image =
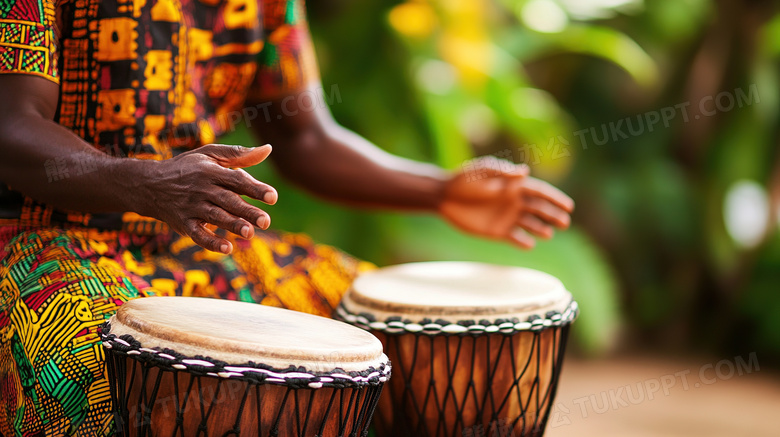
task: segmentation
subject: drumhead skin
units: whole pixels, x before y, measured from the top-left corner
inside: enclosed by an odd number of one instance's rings
[[[387,357],[383,354],[381,342],[368,332],[338,321],[298,312],[255,304],[215,299],[187,297],[152,297],[132,300],[124,304],[109,322],[110,332],[103,333],[120,340],[129,334],[147,353],[168,349],[188,357],[203,357],[233,365],[253,363],[276,369],[304,368],[309,372],[325,373],[340,369],[346,372],[363,372],[369,369],[389,368]]]
[[[398,265],[365,273],[358,277],[343,300],[340,316],[346,319],[345,315],[371,316],[369,322],[384,322],[399,318],[405,322],[419,323],[439,320],[453,322],[472,321],[477,324],[483,321],[516,320],[524,322],[537,318],[546,319],[552,313],[576,315],[576,304],[560,280],[548,274],[531,269],[470,262],[425,262]]]

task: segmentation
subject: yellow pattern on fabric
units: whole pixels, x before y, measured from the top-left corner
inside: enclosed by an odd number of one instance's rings
[[[186,237],[170,234],[140,236],[119,232],[49,229],[21,232],[0,229],[0,322],[0,434],[7,435],[45,431],[45,435],[109,436],[112,432],[111,403],[104,368],[105,354],[98,337],[97,328],[127,300],[142,296],[180,295],[245,300],[329,317],[357,272],[374,266],[354,259],[330,247],[315,244],[306,235],[260,232],[249,241],[227,234],[235,249],[232,256],[205,251]]]
[[[137,43],[138,34],[136,29],[138,25],[137,21],[130,18],[120,17],[120,18],[101,19],[98,26],[99,31],[98,38],[97,50],[94,55],[96,59],[106,62],[110,61],[136,59],[137,55],[138,44]]]

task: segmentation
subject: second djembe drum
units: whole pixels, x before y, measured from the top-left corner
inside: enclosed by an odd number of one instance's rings
[[[339,318],[369,330],[381,340],[393,365],[394,376],[382,396],[374,422],[378,437],[395,437],[542,436],[558,384],[569,327],[578,312],[577,305],[559,280],[547,274],[528,269],[459,262],[401,264],[360,275],[345,297],[338,311]]]
[[[365,436],[384,383],[389,376],[390,368],[380,342],[367,332],[337,321],[267,306],[214,299],[175,297],[155,297],[133,300],[124,304],[102,329],[103,344],[107,349],[107,361],[117,434],[122,436],[199,437],[223,436],[238,437],[328,437]]]

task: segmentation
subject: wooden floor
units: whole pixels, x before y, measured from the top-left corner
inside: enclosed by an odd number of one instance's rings
[[[758,356],[745,356],[723,360],[670,360],[627,358],[591,361],[567,360],[554,408],[545,437],[780,437],[780,375],[762,367]]]

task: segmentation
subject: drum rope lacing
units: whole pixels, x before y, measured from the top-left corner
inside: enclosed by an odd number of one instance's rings
[[[570,324],[551,328],[558,334],[551,334],[551,360],[552,376],[547,387],[542,388],[539,371],[541,366],[543,330],[525,331],[533,335],[526,363],[516,362],[517,353],[511,336],[501,336],[498,348],[485,336],[428,336],[417,333],[413,334],[414,341],[411,350],[400,345],[404,335],[388,335],[388,350],[396,350],[399,375],[393,376],[405,382],[400,394],[396,392],[394,402],[410,403],[410,409],[408,420],[392,423],[393,436],[402,435],[449,437],[505,436],[540,437],[548,420],[552,407],[548,401],[555,397],[568,331]],[[482,362],[487,382],[487,387],[480,399],[474,380],[469,381],[465,392],[456,395],[455,379],[458,372],[468,369],[472,372],[477,368],[476,361]],[[446,363],[443,373],[431,361],[426,369],[417,367],[417,360],[423,350],[433,357],[436,340],[445,340],[444,356],[439,357],[440,362]],[[493,380],[506,369],[500,358],[507,348],[513,382],[506,393],[502,392],[494,393]],[[486,427],[484,422],[462,430],[464,414],[468,409],[477,417],[490,416]],[[519,401],[519,411],[515,417],[501,415],[513,395]],[[428,385],[414,385],[419,373],[428,373]],[[528,372],[533,375],[533,384],[523,389],[522,382]],[[476,354],[479,341],[488,349],[486,354]],[[446,382],[444,389],[435,382],[442,377]],[[463,345],[472,338],[477,339],[470,343],[471,347]],[[489,358],[494,352],[498,355],[493,362]],[[432,408],[437,414],[430,415]]]
[[[337,316],[342,320],[367,330],[372,329],[390,334],[407,333],[421,333],[431,335],[463,335],[470,334],[477,335],[487,333],[498,333],[510,335],[520,331],[536,331],[572,323],[577,318],[579,311],[577,301],[572,301],[563,312],[555,311],[546,312],[545,317],[533,315],[522,321],[517,318],[476,321],[472,320],[464,320],[453,322],[441,319],[433,320],[426,318],[419,322],[404,319],[399,316],[388,317],[384,322],[376,320],[376,317],[369,313],[351,313],[342,302],[337,309]]]
[[[138,361],[151,363],[165,370],[186,371],[195,375],[203,375],[226,379],[244,380],[251,383],[284,385],[293,388],[345,388],[380,385],[387,381],[392,373],[389,361],[376,367],[372,366],[363,371],[346,372],[338,367],[330,372],[311,372],[302,367],[291,366],[286,369],[279,369],[259,363],[249,362],[245,364],[235,365],[203,356],[188,357],[167,348],[145,348],[129,334],[119,336],[110,333],[111,327],[110,322],[104,322],[99,331],[104,347],[116,353],[132,356]]]
[[[155,426],[160,424],[154,420],[155,411],[160,412],[156,417],[169,423],[171,401],[175,409],[174,428],[167,436],[178,437],[186,435],[236,437],[278,437],[282,431],[287,435],[302,437],[329,435],[325,433],[326,428],[335,429],[338,436],[367,437],[371,421],[384,385],[367,385],[328,390],[310,390],[310,396],[298,395],[303,391],[291,386],[280,386],[285,392],[278,409],[274,411],[264,407],[263,396],[260,391],[261,384],[243,383],[244,390],[238,407],[234,422],[224,421],[220,424],[216,416],[223,418],[231,413],[223,407],[215,408],[218,403],[224,402],[231,398],[235,400],[235,388],[226,385],[233,382],[241,384],[238,380],[217,378],[185,372],[173,372],[161,371],[154,375],[150,370],[156,366],[137,360],[134,355],[108,353],[107,366],[109,379],[116,382],[111,391],[111,397],[114,408],[114,420],[120,435],[144,437],[163,437],[162,431]],[[160,397],[163,379],[166,374],[172,374],[174,392]],[[316,397],[320,404],[327,402],[327,407],[323,414],[316,414],[318,410],[311,408]],[[200,383],[205,377],[217,382],[211,391]],[[254,424],[246,422],[245,410],[255,419]],[[284,420],[292,409],[294,421]],[[188,375],[188,379],[179,384],[179,375]],[[225,397],[220,398],[223,385]],[[254,412],[249,406],[253,403],[255,407]]]

